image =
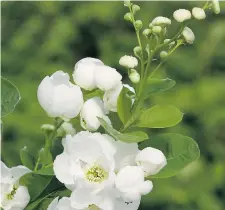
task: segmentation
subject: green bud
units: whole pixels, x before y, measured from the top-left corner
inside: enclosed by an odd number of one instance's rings
[[[169,54],[165,51],[161,51],[160,54],[160,58],[163,59],[167,57],[168,55]]]
[[[41,130],[46,131],[54,131],[55,130],[55,126],[54,126],[50,124],[44,124],[41,126]]]
[[[166,44],[171,40],[169,39],[165,39],[164,42]]]
[[[140,47],[138,46],[136,46],[133,50],[133,51],[135,55],[135,56],[140,57],[141,57],[142,53],[142,51]]]
[[[128,21],[132,22],[132,17],[131,13],[127,13],[124,15],[124,19]]]
[[[147,38],[150,38],[150,36],[152,32],[152,30],[150,29],[146,29],[143,31],[143,35]]]
[[[134,4],[132,7],[132,9],[134,14],[141,9],[140,8],[139,6]]]
[[[131,3],[130,0],[124,0],[124,6],[129,7],[130,7]]]
[[[130,79],[132,83],[136,84],[139,83],[140,79],[140,75],[135,69],[131,69],[129,75],[129,79]]]
[[[157,34],[161,33],[162,29],[162,27],[158,26],[153,26],[152,31]]]
[[[151,22],[149,25],[150,30],[153,26],[154,26]]]
[[[135,20],[134,26],[135,24],[135,29],[139,31],[142,27],[142,21],[141,20],[137,20],[136,22]]]

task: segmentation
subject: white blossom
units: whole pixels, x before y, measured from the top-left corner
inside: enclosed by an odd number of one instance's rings
[[[104,91],[115,87],[121,81],[122,77],[115,69],[105,65],[104,64],[103,62],[97,59],[91,58],[84,58],[76,63],[73,74],[73,78],[76,84],[83,88],[87,90],[94,90],[92,89],[98,88]]]
[[[191,19],[191,12],[189,10],[183,9],[178,9],[180,10],[176,10],[173,14],[174,19],[179,22],[183,22],[189,19]]]
[[[130,86],[129,85],[120,83],[121,84],[119,84],[113,89],[111,89],[107,91],[106,90],[103,97],[103,101],[106,108],[107,109],[110,111],[115,112],[117,112],[117,100],[120,93],[123,87],[123,86],[127,88],[132,92],[135,93],[134,89]]]
[[[89,99],[85,102],[83,106],[80,114],[81,124],[83,128],[91,131],[95,131],[100,127],[100,123],[98,117],[101,118],[108,119],[105,121],[108,121],[110,125],[110,119],[105,115],[109,112],[105,109],[103,101],[98,97],[94,97],[94,98]]]
[[[82,107],[83,103],[83,95],[79,86],[72,84],[69,80],[69,76],[68,74],[63,72],[64,71],[56,71],[51,77],[47,76],[44,78],[38,88],[37,95],[40,104],[50,117],[60,117],[65,120],[68,120],[77,116],[79,113]]]
[[[79,210],[77,209],[76,209],[71,206],[71,203],[70,198],[66,197],[64,197],[59,200],[59,197],[56,197],[49,205],[47,209],[48,210]]]
[[[205,11],[201,8],[195,7],[192,9],[192,13],[193,17],[199,20],[207,18],[206,17]]]
[[[160,16],[158,17],[157,17],[151,22],[153,26],[160,26],[164,27],[171,24],[171,20],[169,18]]]
[[[68,134],[72,135],[72,136],[76,134],[76,131],[72,124],[68,122],[64,122],[57,131],[58,135],[63,136],[63,135]]]
[[[149,147],[147,147],[138,153],[136,157],[136,163],[142,168],[145,173],[145,176],[154,175],[158,173],[167,163],[167,161],[165,155],[159,150],[155,148]]]
[[[192,44],[194,42],[195,38],[195,36],[193,32],[189,27],[185,27],[182,33],[183,36],[185,40],[188,44]]]
[[[115,180],[115,185],[121,196],[124,200],[125,201],[129,202],[137,200],[140,200],[141,196],[147,194],[152,190],[153,186],[152,182],[148,180],[146,182],[144,179],[144,173],[142,169],[140,167],[136,166],[127,166],[123,168],[118,172],[118,173]]]
[[[220,12],[220,7],[219,0],[212,0],[212,7],[215,14],[219,14]]]
[[[126,56],[121,57],[119,61],[119,63],[120,65],[130,69],[133,68],[134,68],[138,65],[138,61],[135,57],[131,56],[124,55]]]
[[[138,210],[139,204],[140,206],[140,200],[142,199],[140,199],[133,201],[127,202],[125,201],[121,198],[117,198],[115,201],[115,210]]]
[[[31,172],[29,169],[23,166],[20,166],[9,168],[1,161],[1,177],[0,184],[1,188],[0,201],[0,206],[4,208],[4,210],[14,210],[14,209],[18,210],[22,210],[26,207],[30,200],[30,196],[27,188],[19,185],[19,179],[25,174]]]

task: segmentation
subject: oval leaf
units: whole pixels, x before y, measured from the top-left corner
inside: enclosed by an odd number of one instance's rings
[[[156,148],[162,151],[165,155],[167,159],[167,163],[166,167],[161,170],[158,174],[148,177],[151,178],[165,178],[170,177],[175,175],[179,172],[185,167],[192,162],[197,160],[199,158],[200,152],[199,148],[197,144],[192,138],[178,134],[166,133],[168,134],[162,134],[151,137],[151,139],[141,144],[140,147],[141,149],[146,147],[149,146]]]
[[[127,123],[126,122],[129,118],[131,114],[130,110],[132,105],[132,102],[131,97],[130,99],[128,95],[127,95],[130,90],[128,88],[124,87],[123,88],[118,97],[117,102],[117,112],[119,117],[123,124]]]
[[[44,168],[40,170],[34,172],[34,173],[42,175],[54,175],[53,166],[52,164],[51,166],[47,166]]]
[[[21,161],[23,164],[23,165],[32,170],[34,169],[35,165],[35,160],[34,156],[30,154],[27,147],[25,146],[24,148],[20,150],[20,155]]]
[[[175,126],[177,124],[182,120],[183,115],[184,114],[180,112],[180,110],[173,106],[167,105],[156,105],[151,108],[144,111],[142,113],[136,124],[136,126],[140,127],[157,128],[162,128]]]
[[[146,89],[145,87],[145,91],[144,94],[146,99],[149,95],[161,92],[168,90],[173,87],[176,83],[174,80],[168,78],[164,79],[160,79],[148,78],[148,83]]]
[[[148,135],[145,133],[141,131],[136,131],[128,133],[121,133],[116,130],[103,119],[101,118],[99,118],[99,120],[103,128],[113,137],[117,140],[118,140],[129,143],[134,143],[141,142],[147,139],[148,139]]]
[[[18,89],[10,82],[6,79],[2,77],[1,78],[1,116],[3,117],[8,114],[12,112],[15,108],[20,99],[20,95]]]

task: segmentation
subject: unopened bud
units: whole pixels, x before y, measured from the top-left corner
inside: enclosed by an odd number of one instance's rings
[[[194,7],[192,10],[192,15],[193,15],[195,19],[201,20],[206,18],[206,16],[205,12],[202,8]]]
[[[165,51],[161,51],[160,54],[160,58],[163,59],[167,57],[168,55],[169,54]]]
[[[142,21],[141,20],[137,20],[136,22],[135,20],[134,26],[135,24],[135,29],[139,31],[142,27]]]
[[[133,51],[135,55],[135,56],[140,57],[142,56],[142,51],[140,47],[138,46],[136,46],[133,50]]]
[[[131,13],[127,13],[124,15],[124,19],[128,21],[132,22],[132,17]]]
[[[220,8],[219,1],[217,0],[212,0],[212,7],[215,14],[219,14],[220,12]]]
[[[143,35],[147,38],[149,38],[151,34],[152,30],[150,29],[146,29],[143,31]]]
[[[130,0],[124,0],[124,6],[129,7],[131,5]]]
[[[141,9],[140,8],[139,6],[134,4],[132,7],[132,9],[134,14]]]
[[[162,27],[158,26],[153,26],[152,31],[157,34],[161,33],[162,29]]]
[[[151,22],[149,25],[150,30],[153,26],[154,26]]]
[[[41,130],[46,131],[54,131],[55,130],[55,126],[54,126],[50,124],[44,124],[41,126]]]
[[[131,69],[130,74],[129,72],[129,77],[132,83],[136,84],[139,83],[140,79],[140,75],[135,69]]]

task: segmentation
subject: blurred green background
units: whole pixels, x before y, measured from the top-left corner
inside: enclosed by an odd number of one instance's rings
[[[130,24],[122,19],[127,10],[121,2],[41,2],[1,2],[2,22],[2,52],[1,56],[2,66],[2,75],[7,78],[18,87],[21,93],[22,99],[13,113],[3,119],[2,154],[3,160],[10,166],[20,164],[19,151],[25,145],[35,152],[45,142],[40,129],[41,124],[51,122],[39,105],[36,96],[36,91],[40,82],[46,75],[50,75],[57,70],[61,69],[71,74],[75,63],[80,59],[88,56],[100,58],[105,63],[118,69],[123,74],[127,73],[118,64],[119,58],[123,55],[132,53],[133,47],[137,45],[133,29]],[[174,178],[154,180],[154,190],[143,199],[140,210],[225,210],[225,204],[225,12],[225,2],[221,2],[221,14],[216,16],[211,11],[207,13],[207,19],[202,21],[193,21],[191,26],[196,36],[196,40],[193,45],[183,47],[173,54],[161,69],[157,77],[169,77],[176,80],[177,84],[172,90],[152,98],[152,103],[166,103],[175,105],[185,113],[182,123],[170,129],[156,130],[156,132],[177,132],[184,135],[189,135],[198,142],[201,152],[201,158],[196,162],[190,165]],[[137,17],[143,20],[145,28],[153,18],[160,15],[171,17],[174,10],[181,8],[190,9],[194,6],[203,6],[204,2],[137,2],[142,7]],[[174,23],[168,34],[173,34],[178,24]]]

